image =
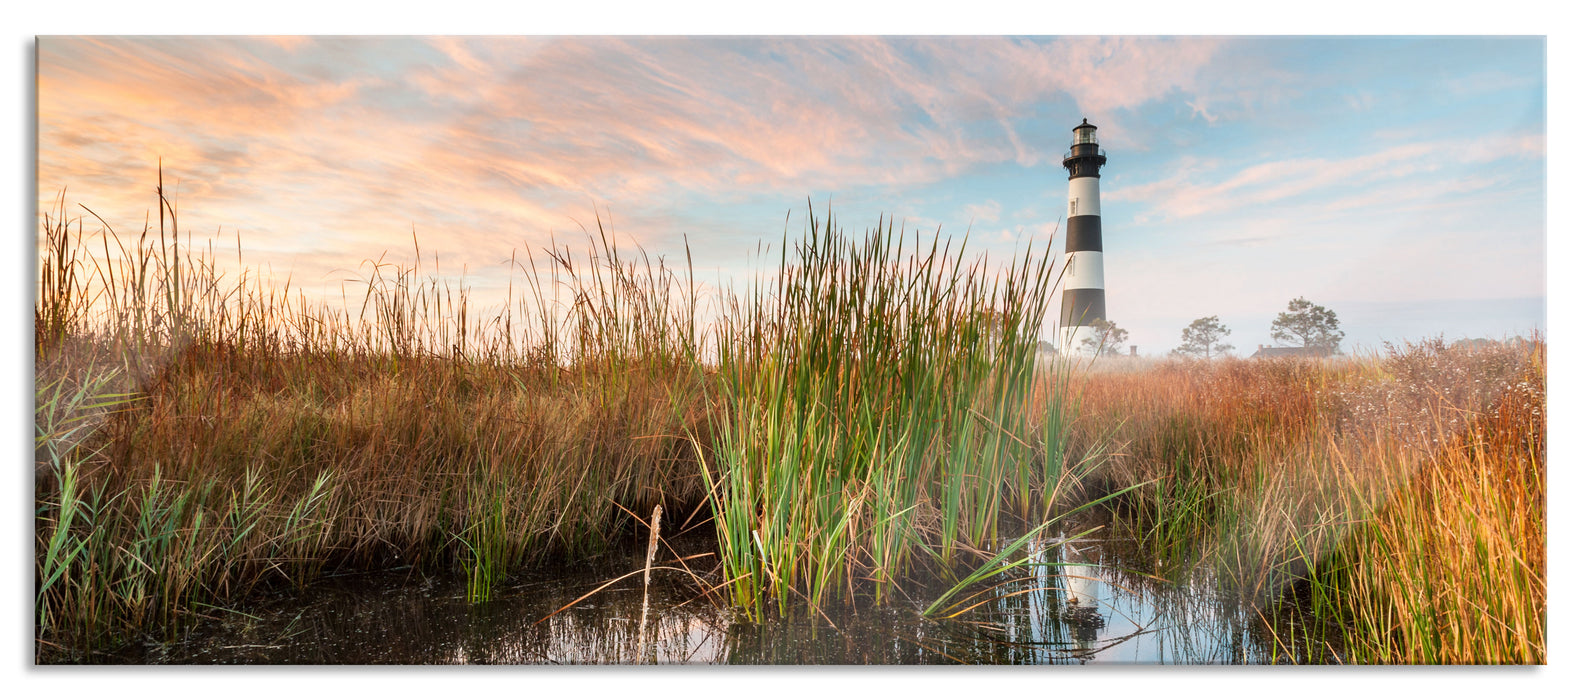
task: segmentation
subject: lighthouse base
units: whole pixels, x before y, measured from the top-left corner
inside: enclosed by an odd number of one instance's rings
[[[1092,326],[1068,326],[1060,328],[1059,344],[1062,356],[1070,358],[1091,358],[1096,354],[1102,335],[1098,329]],[[1092,341],[1084,347],[1084,341]]]

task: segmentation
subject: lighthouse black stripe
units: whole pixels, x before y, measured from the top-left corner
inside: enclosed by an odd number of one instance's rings
[[[1101,221],[1099,215],[1082,215],[1069,217],[1067,221],[1067,235],[1065,253],[1084,251],[1102,252],[1101,231]]]
[[[1068,180],[1072,180],[1083,177],[1099,178],[1101,169],[1105,162],[1104,157],[1086,157],[1073,159],[1065,162],[1065,166],[1070,173]]]
[[[1106,320],[1104,289],[1066,289],[1063,293],[1060,325],[1063,327],[1089,325],[1098,320]]]

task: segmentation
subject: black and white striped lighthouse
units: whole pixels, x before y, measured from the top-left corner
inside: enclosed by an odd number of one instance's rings
[[[1081,352],[1082,341],[1090,339],[1096,344],[1101,338],[1093,323],[1106,320],[1100,216],[1099,170],[1107,163],[1106,153],[1098,146],[1095,127],[1084,118],[1082,124],[1074,128],[1074,140],[1062,163],[1069,172],[1067,235],[1059,334],[1062,352],[1069,356]]]

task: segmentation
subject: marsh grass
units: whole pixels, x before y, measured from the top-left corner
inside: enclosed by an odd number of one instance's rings
[[[1167,362],[1137,373],[1088,373],[1079,378],[1088,411],[1079,420],[1075,441],[1120,445],[1097,476],[1103,490],[1145,484],[1119,502],[1117,523],[1156,554],[1156,576],[1181,577],[1204,563],[1220,572],[1218,581],[1268,621],[1292,619],[1278,610],[1298,607],[1313,640],[1337,638],[1337,649],[1283,651],[1298,658],[1324,658],[1327,653],[1358,663],[1542,663],[1545,658],[1545,459],[1544,343],[1516,342],[1476,349],[1432,340],[1387,349],[1379,355],[1324,361]]]
[[[1049,517],[1066,458],[1038,443],[1045,431],[1034,409],[1036,333],[1056,270],[1047,249],[996,273],[950,244],[874,230],[859,238],[816,220],[802,243],[788,242],[774,286],[725,299],[718,325],[699,330],[699,296],[689,274],[615,247],[601,220],[583,259],[564,246],[522,255],[504,307],[481,315],[466,291],[425,270],[416,237],[409,265],[382,255],[364,262],[364,293],[337,306],[274,287],[252,271],[222,273],[211,242],[184,241],[161,181],[157,220],[125,241],[107,222],[93,235],[61,208],[46,218],[35,325],[41,456],[36,490],[40,643],[84,649],[179,620],[265,585],[303,585],[327,568],[456,567],[469,577],[469,598],[485,601],[503,573],[549,556],[591,552],[626,537],[632,514],[663,504],[680,513],[709,501],[733,600],[749,610],[800,599],[814,609],[863,589],[887,597],[921,556],[938,572],[973,563],[995,544],[1005,508],[1025,518]]]
[[[981,550],[994,542],[1004,490],[1010,487],[1014,506],[1028,513],[1034,443],[1027,418],[1038,328],[1055,270],[1047,250],[1037,259],[1031,249],[1008,270],[993,278],[984,261],[968,261],[950,241],[907,239],[883,223],[854,240],[840,234],[831,216],[820,223],[810,211],[810,234],[801,244],[785,246],[773,289],[753,289],[745,299],[733,299],[720,336],[720,371],[727,384],[713,484],[723,560],[736,602],[757,611],[763,591],[784,611],[796,592],[816,609],[830,595],[846,597],[860,585],[884,600],[920,554],[949,565],[960,542]]]
[[[362,295],[318,303],[243,266],[223,271],[213,241],[184,240],[161,180],[151,219],[132,237],[94,216],[68,217],[63,196],[43,221],[35,318],[35,608],[38,658],[69,658],[181,625],[264,586],[303,586],[324,573],[406,566],[463,573],[472,601],[489,600],[502,576],[550,557],[589,553],[637,536],[637,516],[658,507],[712,521],[725,598],[751,617],[901,598],[940,613],[992,580],[1039,527],[1105,498],[1117,530],[1153,554],[1151,576],[1166,580],[1211,566],[1227,594],[1267,621],[1295,605],[1354,662],[1545,662],[1545,351],[1542,342],[1477,349],[1423,342],[1369,357],[1316,362],[1168,362],[1116,372],[1039,360],[1036,343],[1060,269],[1051,249],[1027,249],[1005,269],[966,255],[964,243],[896,232],[893,220],[856,235],[810,213],[810,230],[782,241],[777,274],[719,298],[713,323],[699,323],[703,301],[689,271],[620,249],[599,219],[583,254],[563,245],[516,253],[505,305],[483,309],[425,260],[415,234],[410,262],[386,253],[362,265]],[[1328,648],[1289,651],[1302,659],[1327,658]]]
[[[366,293],[340,306],[309,301],[246,270],[229,277],[220,271],[212,245],[178,239],[175,208],[159,188],[159,220],[128,239],[106,224],[94,235],[60,208],[45,217],[35,318],[37,623],[40,654],[81,653],[190,618],[262,585],[303,585],[327,568],[458,567],[470,578],[469,595],[482,601],[505,571],[549,556],[598,550],[624,537],[626,510],[641,512],[659,503],[696,505],[704,498],[692,441],[711,442],[704,370],[697,361],[696,297],[662,261],[621,257],[601,225],[582,265],[567,248],[545,251],[545,260],[519,265],[507,306],[481,318],[464,287],[454,289],[420,266],[421,248],[406,265],[381,257],[365,263]],[[557,290],[575,301],[556,305]]]
[[[1364,662],[1447,663],[1544,663],[1546,659],[1546,418],[1544,345],[1535,344],[1511,376],[1481,376],[1479,381],[1503,381],[1489,403],[1474,411],[1447,411],[1434,416],[1428,454],[1395,448],[1393,457],[1405,468],[1389,471],[1376,517],[1350,533],[1320,581],[1335,606],[1346,609],[1360,639],[1352,648],[1352,657]],[[1456,360],[1450,351],[1430,352],[1431,360]],[[1412,357],[1397,356],[1393,365],[1410,367]]]

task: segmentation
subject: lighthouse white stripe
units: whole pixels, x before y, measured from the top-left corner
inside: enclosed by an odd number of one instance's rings
[[[1067,263],[1062,281],[1064,289],[1104,289],[1102,253],[1094,251],[1079,251],[1066,254]]]
[[[1068,193],[1067,216],[1100,215],[1099,177],[1081,177],[1069,180]],[[1074,210],[1071,204],[1072,200],[1076,202]]]

